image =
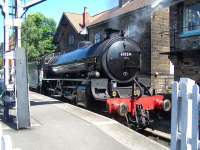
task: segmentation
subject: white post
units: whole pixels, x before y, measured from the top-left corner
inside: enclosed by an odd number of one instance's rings
[[[0,140],[1,140],[1,150],[12,150],[12,141],[10,136],[9,135],[5,135],[3,136],[2,136]]]
[[[192,93],[192,88],[195,84],[195,81],[186,78],[182,78],[180,81],[180,95],[182,100],[181,107],[181,133],[182,131],[181,138],[181,150],[191,150],[191,144],[188,143],[188,138],[189,140],[192,136],[192,101],[191,97]]]
[[[178,94],[179,93],[178,86],[178,82],[175,82],[172,87],[173,91],[172,92],[172,104],[171,117],[172,115],[171,120],[172,118],[171,123],[171,150],[176,150],[181,148],[177,147],[179,146],[177,142],[178,142],[178,134],[179,134],[178,130],[179,132],[178,127],[178,102],[179,104],[178,99],[179,101]]]
[[[25,55],[21,53],[20,52],[24,49],[20,49],[21,45],[21,23],[23,14],[31,7],[40,3],[44,2],[46,0],[32,0],[27,3],[22,5],[21,0],[1,0],[0,7],[2,10],[2,14],[4,17],[4,80],[6,91],[9,91],[13,93],[13,98],[16,102],[17,106],[17,127],[20,128],[29,128],[30,126],[30,120],[29,101],[27,92],[28,90],[28,84],[25,78],[25,80],[21,81],[21,75],[18,82],[14,79],[20,75],[20,73],[24,73],[25,75],[26,70],[22,70],[20,67],[24,63],[19,63],[16,67],[17,62],[21,61],[26,62]],[[10,42],[9,35],[10,28],[12,28],[15,27],[16,29],[16,33],[14,37],[15,38],[16,47],[11,50],[10,51],[9,46]],[[14,8],[15,10],[15,15],[13,18],[13,13],[11,18],[9,11],[10,4],[13,10]],[[23,87],[24,88],[14,88],[17,87],[16,83],[22,83]],[[16,49],[18,49],[19,53],[15,53]],[[16,54],[21,58],[16,58]],[[13,41],[14,43],[14,39],[10,39]],[[25,90],[24,87],[25,87],[27,88]],[[11,4],[15,4],[14,6]],[[22,66],[26,69],[26,67]],[[17,66],[20,68],[16,68]],[[8,108],[5,109],[9,109],[9,106]]]
[[[199,104],[200,100],[199,89],[198,85],[195,85],[193,88],[193,101],[192,116],[192,124],[193,122],[192,127],[192,150],[198,150],[199,133],[199,122],[198,124],[199,120]]]

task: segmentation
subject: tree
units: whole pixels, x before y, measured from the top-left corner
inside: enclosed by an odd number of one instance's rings
[[[55,48],[55,46],[53,43],[53,35],[55,32],[56,28],[56,24],[54,20],[50,18],[45,17],[43,14],[39,13],[34,13],[36,14],[30,14],[27,18],[22,24],[22,47],[23,47],[27,50],[28,56],[29,61],[36,60],[42,56],[50,53],[54,52]]]
[[[3,63],[3,57],[1,53],[0,55],[0,69],[2,69]]]

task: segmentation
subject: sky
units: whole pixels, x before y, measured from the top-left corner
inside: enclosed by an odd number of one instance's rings
[[[105,10],[112,8],[118,5],[118,0],[48,0],[44,2],[29,9],[27,13],[28,14],[36,12],[40,12],[42,13],[46,16],[54,19],[56,22],[58,24],[63,12],[68,12],[83,13],[83,7],[87,5],[90,15],[94,15]],[[1,14],[0,15],[0,42],[3,42],[3,18]],[[30,1],[31,0],[26,0],[26,2]]]

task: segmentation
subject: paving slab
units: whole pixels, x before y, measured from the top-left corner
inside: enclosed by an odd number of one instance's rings
[[[169,149],[128,128],[114,120],[89,111],[69,104],[61,102],[55,99],[44,96],[34,92],[30,92],[31,110],[31,118],[32,128],[17,131],[9,127],[2,122],[0,122],[3,129],[3,135],[10,135],[13,143],[13,148],[16,150],[150,150],[148,149],[157,150],[164,150]]]

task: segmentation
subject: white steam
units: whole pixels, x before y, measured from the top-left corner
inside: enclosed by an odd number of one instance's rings
[[[171,2],[173,1],[171,0],[157,0],[153,2],[151,6],[151,7],[153,10],[156,9],[164,8],[165,7],[169,7]]]
[[[108,24],[108,25],[110,28],[119,29],[123,29],[125,32],[125,36],[128,36],[139,42],[146,31],[148,31],[149,24],[152,14],[156,11],[163,8],[168,7],[169,7],[172,1],[173,0],[154,0],[152,4],[151,5],[150,9],[146,8],[143,9],[135,12],[135,13],[131,15],[130,20],[127,22],[131,22],[130,23],[127,28],[126,23],[123,19],[118,16],[112,19],[111,20]]]
[[[144,9],[144,10],[140,12],[136,12],[135,14],[131,16],[130,22],[131,22],[128,27],[128,31],[127,32],[128,36],[132,37],[132,38],[138,42],[142,39],[141,38],[145,32],[148,24],[149,21],[150,23],[150,10],[146,9]]]

